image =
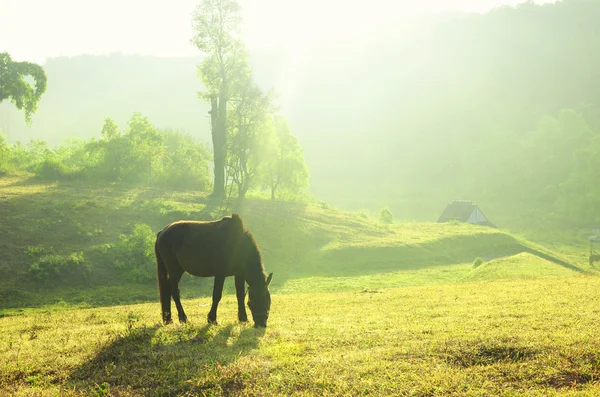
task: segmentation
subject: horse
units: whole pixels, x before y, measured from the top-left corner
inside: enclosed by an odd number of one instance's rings
[[[248,284],[248,304],[256,327],[266,328],[270,310],[271,299],[268,287],[274,273],[266,274],[258,246],[249,230],[247,230],[239,214],[234,213],[214,221],[178,221],[169,224],[156,234],[155,251],[157,263],[157,275],[163,323],[166,325],[171,323],[171,296],[175,302],[180,323],[188,322],[180,300],[179,282],[184,272],[199,277],[214,277],[212,305],[208,315],[208,323],[217,323],[217,308],[222,296],[225,277],[234,276],[238,306],[238,321],[247,323],[248,319],[244,304],[245,298],[244,283]]]

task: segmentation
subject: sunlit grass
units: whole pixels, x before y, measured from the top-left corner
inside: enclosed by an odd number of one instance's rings
[[[70,396],[105,392],[124,396],[153,395],[453,395],[468,396],[495,395],[570,395],[593,396],[600,393],[600,335],[597,331],[600,303],[597,278],[579,276],[549,280],[505,281],[400,288],[350,293],[275,294],[268,328],[264,332],[236,322],[234,296],[226,296],[219,307],[219,326],[209,327],[204,323],[210,299],[204,298],[183,301],[192,323],[165,327],[159,325],[159,303],[126,306],[49,312],[0,319],[0,395]]]
[[[516,255],[504,258],[500,258],[484,263],[476,269],[469,275],[469,279],[474,280],[491,280],[515,278],[525,279],[526,278],[555,277],[568,276],[573,274],[573,270],[568,269],[544,259],[528,253],[521,253]]]

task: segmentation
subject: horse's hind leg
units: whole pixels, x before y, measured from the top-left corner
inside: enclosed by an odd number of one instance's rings
[[[235,275],[235,281],[236,293],[238,305],[238,320],[241,322],[247,322],[248,320],[247,313],[245,307],[245,293],[244,289],[245,285],[245,280],[243,275]]]
[[[217,308],[222,296],[222,294],[225,278],[224,276],[215,276],[213,289],[212,304],[211,309],[208,315],[208,322],[216,324],[217,322]]]
[[[162,318],[165,325],[172,323],[171,312],[171,294],[168,271],[166,265],[161,256],[158,249],[158,241],[155,245],[155,251],[157,262],[157,274],[159,291],[160,297]]]
[[[187,323],[187,317],[182,306],[180,298],[180,291],[178,285],[183,273],[184,272],[178,271],[174,271],[170,276],[169,280],[171,291],[172,296],[176,306],[178,312],[178,316],[180,323]]]

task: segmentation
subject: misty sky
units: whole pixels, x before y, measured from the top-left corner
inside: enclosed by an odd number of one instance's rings
[[[191,14],[200,0],[106,0],[102,1],[76,0],[0,0],[0,52],[8,51],[15,60],[28,60],[42,63],[49,57],[89,54],[106,54],[114,52],[133,53],[162,56],[193,56],[199,54],[189,41],[192,35]],[[480,12],[504,4],[518,4],[523,0],[422,0],[418,1],[392,0],[347,1],[343,0],[238,0],[243,8],[244,21],[243,36],[249,48],[281,47],[288,50],[309,47],[318,42],[356,36],[368,37],[376,34],[377,29],[385,25],[402,23],[398,18],[425,11],[459,10]],[[537,0],[537,4],[552,0]]]

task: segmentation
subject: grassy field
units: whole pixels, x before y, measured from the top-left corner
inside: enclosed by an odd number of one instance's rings
[[[260,245],[267,270],[275,274],[271,287],[273,302],[268,328],[264,331],[236,321],[233,281],[227,279],[224,299],[219,308],[219,325],[206,325],[212,281],[184,276],[181,289],[190,324],[161,326],[156,282],[129,283],[121,280],[117,267],[103,254],[102,246],[115,243],[136,224],[148,225],[154,232],[176,219],[213,219],[223,212],[200,192],[166,192],[136,187],[38,183],[24,178],[0,177],[0,252],[4,252],[0,270],[0,395],[37,396],[322,395],[475,396],[600,395],[599,272],[587,263],[587,247],[584,239],[546,245],[506,231],[463,224],[409,223],[383,225],[362,214],[341,211],[321,203],[281,203],[249,198],[242,216]],[[28,270],[37,251],[65,255],[81,252],[92,271],[89,279],[56,284],[32,281]]]
[[[159,324],[159,305],[155,303],[98,308],[43,311],[0,319],[0,395],[49,396],[105,395],[109,396],[198,395],[298,395],[350,396],[361,395],[434,396],[595,396],[600,394],[600,335],[597,330],[600,313],[599,278],[587,276],[571,276],[553,279],[499,281],[396,288],[347,293],[274,294],[270,325],[265,331],[236,323],[235,302],[232,296],[225,297],[220,308],[220,324],[212,327],[204,323],[210,299],[202,298],[184,301],[191,323],[164,327]]]

